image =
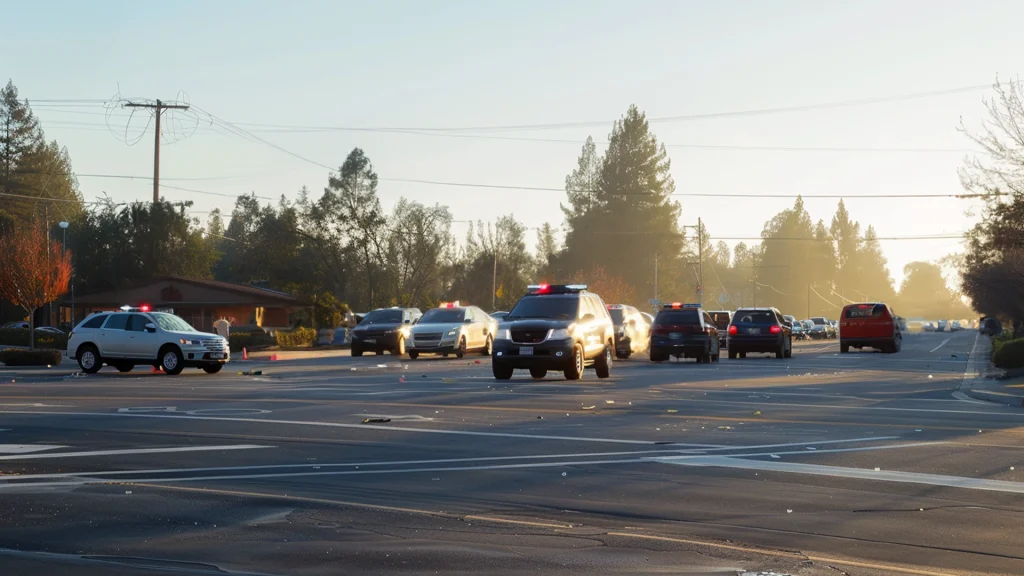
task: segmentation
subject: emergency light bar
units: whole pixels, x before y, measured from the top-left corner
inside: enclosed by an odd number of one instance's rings
[[[587,285],[583,284],[553,285],[542,284],[538,285],[531,285],[527,286],[528,293],[539,294],[556,294],[575,293],[587,290]]]
[[[668,309],[698,308],[702,307],[698,304],[692,303],[687,303],[685,304],[677,302],[667,303],[663,305],[663,308]]]
[[[144,304],[138,307],[133,307],[125,305],[120,307],[120,311],[130,312],[128,311],[137,312],[150,312],[152,308],[148,305]]]
[[[441,303],[439,307],[442,308],[453,308],[460,307],[460,303],[459,301],[455,301],[453,302],[447,302]]]

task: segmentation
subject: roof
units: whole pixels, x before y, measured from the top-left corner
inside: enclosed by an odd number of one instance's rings
[[[303,303],[285,292],[244,284],[232,283],[208,279],[199,279],[174,276],[161,276],[137,282],[132,285],[89,294],[79,294],[76,299],[77,305],[85,306],[104,305],[122,305],[132,292],[136,292],[150,288],[163,286],[160,295],[147,303],[154,306],[181,304],[204,304],[192,300],[182,301],[180,293],[177,297],[161,293],[165,290],[173,290],[173,284],[189,285],[217,292],[244,296],[246,301],[281,306],[297,306]],[[217,304],[224,304],[228,300],[215,302]],[[70,302],[68,295],[63,299]]]

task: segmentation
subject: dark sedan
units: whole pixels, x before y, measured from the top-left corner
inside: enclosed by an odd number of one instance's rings
[[[792,354],[792,329],[788,326],[781,313],[776,308],[744,308],[736,311],[728,330],[728,354],[730,359],[745,358],[748,352],[774,353],[777,358],[789,358]]]

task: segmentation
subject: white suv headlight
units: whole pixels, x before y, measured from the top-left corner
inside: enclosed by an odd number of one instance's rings
[[[506,328],[504,329],[498,329],[495,333],[495,340],[511,340],[510,330]]]
[[[183,338],[179,339],[180,344],[189,346],[192,345],[200,345],[202,344],[201,340],[195,339],[186,339]]]
[[[548,340],[564,340],[570,338],[570,333],[568,329],[553,329],[549,334]]]

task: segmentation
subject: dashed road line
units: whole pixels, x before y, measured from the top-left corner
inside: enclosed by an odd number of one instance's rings
[[[0,456],[0,460],[56,459],[104,456],[149,454],[209,451],[242,450],[272,448],[274,446],[258,445],[219,445],[217,446],[192,446],[180,447],[103,450],[76,452]]]

